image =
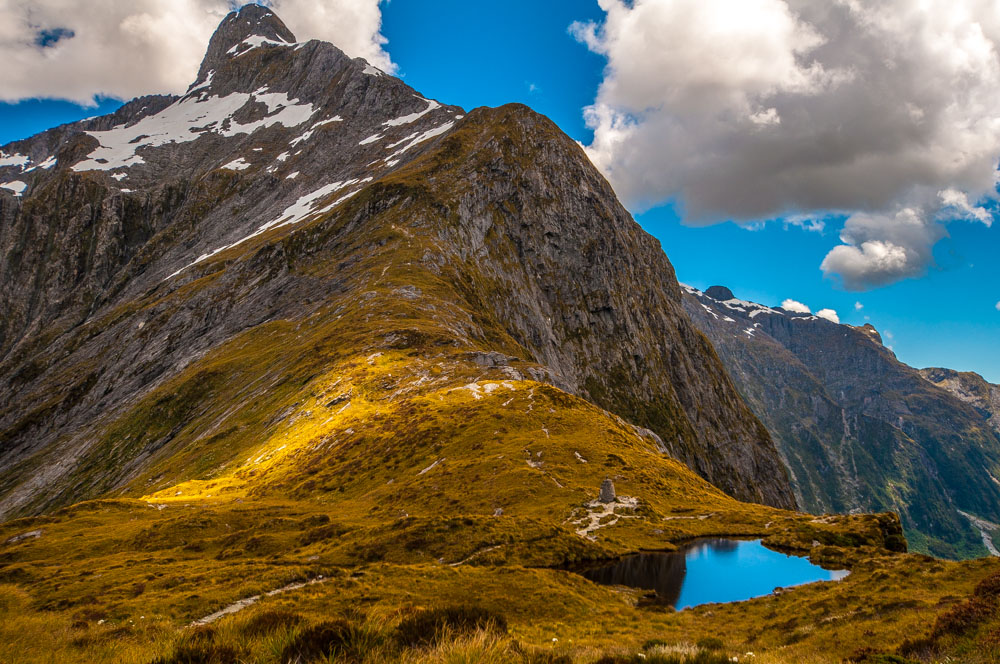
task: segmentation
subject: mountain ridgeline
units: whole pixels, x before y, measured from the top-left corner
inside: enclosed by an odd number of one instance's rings
[[[962,372],[941,368],[927,368],[920,371],[921,375],[931,382],[945,389],[980,413],[995,430],[1000,434],[1000,385],[991,384],[981,376],[973,372]]]
[[[580,147],[546,118],[519,104],[465,111],[427,98],[385,73],[320,41],[300,42],[268,8],[250,4],[227,16],[211,40],[203,66],[185,95],[136,98],[108,116],[72,123],[0,148],[0,657],[25,664],[119,662],[124,664],[503,661],[517,664],[758,661],[778,664],[949,660],[993,664],[1000,619],[1000,576],[995,558],[953,562],[910,553],[899,516],[891,513],[810,514],[795,510],[796,498],[810,510],[897,509],[920,547],[957,555],[983,548],[977,528],[996,517],[995,431],[986,421],[987,391],[944,375],[959,398],[895,361],[873,333],[682,290],[659,244],[633,221]],[[668,593],[594,583],[582,569],[641,551],[670,552],[702,538],[750,538],[797,559],[774,593],[752,599],[672,610]],[[809,563],[851,574],[794,587]],[[747,575],[742,556],[726,555],[731,579]]]
[[[729,289],[717,286],[703,292],[685,286],[685,309],[715,347],[748,405],[768,427],[790,472],[800,507],[814,513],[889,510],[899,512],[912,547],[941,556],[956,558],[986,555],[994,537],[991,525],[1000,521],[1000,443],[995,416],[1000,391],[977,376],[940,369],[916,370],[898,361],[872,326],[851,327],[811,315],[775,309],[737,299]]]
[[[212,39],[197,80],[183,96],[140,97],[108,116],[66,125],[2,147],[0,210],[0,511],[4,517],[27,515],[106,495],[142,495],[189,480],[209,480],[233,466],[294,410],[317,375],[347,357],[403,352],[423,358],[450,357],[476,375],[546,383],[622,417],[646,440],[738,499],[784,507],[795,506],[786,473],[769,434],[741,400],[710,344],[685,315],[673,269],[656,241],[638,227],[578,146],[545,118],[518,104],[469,112],[424,98],[398,80],[322,41],[299,42],[268,9],[252,4],[226,18]]]

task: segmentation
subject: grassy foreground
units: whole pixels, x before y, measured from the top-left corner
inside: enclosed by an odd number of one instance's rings
[[[997,661],[997,603],[992,588],[974,590],[1000,567],[993,559],[953,564],[907,553],[898,519],[889,514],[817,517],[736,501],[657,449],[655,438],[584,400],[501,367],[482,367],[466,349],[404,348],[351,355],[324,352],[324,335],[350,334],[332,320],[294,346],[295,328],[249,332],[134,407],[105,434],[108,455],[159,427],[176,431],[147,470],[104,498],[0,524],[0,660],[7,664],[38,662],[204,663],[317,661],[510,662],[718,661],[805,662],[880,661],[874,652],[929,662],[948,656],[975,663]],[[746,602],[676,611],[646,603],[638,591],[596,585],[566,568],[639,550],[668,550],[699,536],[745,536],[853,573],[844,581],[814,584]],[[303,373],[252,399],[256,385],[236,375],[266,360],[272,371],[286,361]],[[399,637],[407,622],[454,608],[429,642]],[[605,476],[614,480],[620,499],[608,511],[592,503]],[[297,347],[311,347],[323,372],[293,354]]]

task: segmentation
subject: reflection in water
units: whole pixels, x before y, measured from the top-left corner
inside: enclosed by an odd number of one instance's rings
[[[748,541],[721,539],[705,539],[695,541],[674,553],[645,553],[628,556],[615,563],[582,571],[585,577],[598,583],[609,585],[622,585],[655,591],[655,602],[680,609],[705,603],[738,601],[768,594],[777,586],[786,587],[821,580],[833,580],[845,577],[846,572],[824,570],[803,558],[787,555],[767,549],[758,540]]]
[[[622,585],[656,591],[656,603],[676,605],[686,573],[686,562],[684,553],[643,553],[625,557],[617,563],[584,571],[583,575],[590,580],[606,585]]]

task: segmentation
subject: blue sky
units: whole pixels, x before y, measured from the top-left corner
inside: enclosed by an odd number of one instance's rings
[[[991,228],[979,223],[953,222],[947,226],[949,237],[934,245],[934,261],[923,276],[862,292],[848,292],[818,268],[837,240],[844,220],[827,220],[822,232],[773,221],[753,230],[728,222],[698,227],[684,225],[669,203],[635,215],[638,222],[661,242],[681,281],[702,289],[717,283],[727,285],[740,297],[776,306],[789,297],[814,309],[835,308],[843,322],[858,325],[871,321],[902,360],[917,367],[939,366],[976,371],[1000,384],[1000,356],[996,342],[1000,335],[1000,260],[1000,223]],[[584,121],[583,108],[595,102],[607,59],[581,44],[567,29],[575,21],[602,21],[605,15],[596,2],[559,0],[541,2],[470,3],[453,0],[434,2],[432,10],[426,1],[396,0],[382,3],[382,34],[389,40],[385,48],[399,68],[398,75],[424,95],[467,108],[521,101],[553,119],[566,133],[586,145],[595,137]],[[48,127],[113,110],[118,102],[104,99],[97,108],[46,99],[0,105],[0,145]]]

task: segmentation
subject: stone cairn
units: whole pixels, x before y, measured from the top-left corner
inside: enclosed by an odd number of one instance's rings
[[[605,478],[602,483],[600,488],[599,499],[600,503],[612,503],[616,502],[616,492],[613,483],[610,478]]]

